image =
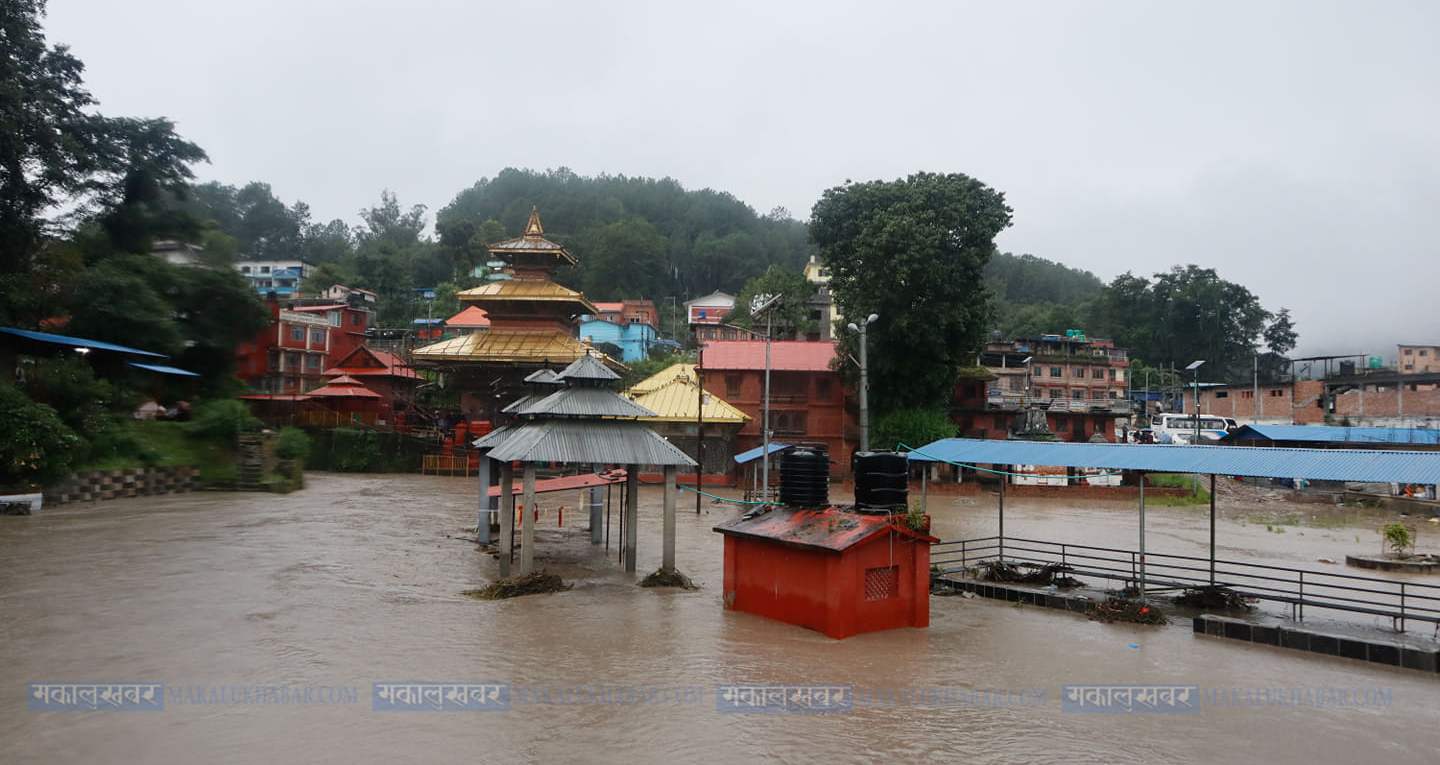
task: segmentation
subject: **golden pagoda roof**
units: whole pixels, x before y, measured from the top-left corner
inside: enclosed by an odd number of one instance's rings
[[[640,382],[624,393],[637,404],[657,413],[652,417],[640,417],[639,421],[662,422],[696,422],[699,405],[694,364],[675,364]],[[712,393],[707,392],[701,416],[705,423],[740,424],[750,419],[745,413]]]
[[[505,256],[522,253],[549,255],[564,260],[573,266],[578,261],[561,245],[545,238],[544,231],[537,208],[533,208],[522,236],[488,245],[487,249],[490,253],[500,256]]]
[[[457,293],[457,299],[469,303],[483,303],[503,301],[565,302],[577,303],[589,313],[598,313],[598,309],[581,293],[551,281],[540,279],[512,279],[503,281],[491,282]]]
[[[466,362],[567,364],[588,354],[598,354],[591,346],[565,333],[549,331],[492,329],[488,332],[465,335],[413,350],[413,360],[428,362]],[[624,365],[600,353],[601,360],[613,367],[624,369]]]

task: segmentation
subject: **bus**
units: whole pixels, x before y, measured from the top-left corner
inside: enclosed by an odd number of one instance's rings
[[[1155,443],[1166,444],[1190,444],[1195,443],[1196,420],[1194,415],[1178,413],[1154,415],[1151,420]],[[1227,423],[1225,419],[1217,416],[1201,415],[1199,419],[1200,437],[1199,443],[1215,443],[1227,434]]]

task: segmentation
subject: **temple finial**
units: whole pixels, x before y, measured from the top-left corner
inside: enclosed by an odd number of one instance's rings
[[[533,207],[527,224],[524,231],[524,236],[529,237],[536,237],[543,236],[544,232],[538,211],[538,206]]]

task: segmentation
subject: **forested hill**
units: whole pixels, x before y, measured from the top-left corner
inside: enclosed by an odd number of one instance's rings
[[[1082,319],[1082,305],[1101,296],[1106,285],[1091,272],[1072,268],[1063,264],[1028,254],[1017,255],[1001,252],[992,257],[985,269],[985,278],[993,296],[992,328],[1007,336],[1021,336],[1060,331],[1077,325]]]
[[[509,168],[462,191],[437,214],[436,229],[441,246],[450,251],[456,261],[484,262],[484,243],[521,233],[532,206],[539,208],[547,237],[566,245],[581,261],[576,271],[559,277],[598,300],[643,296],[661,302],[673,295],[681,301],[719,289],[737,294],[745,282],[775,263],[797,270],[806,262],[809,250],[806,227],[781,207],[763,216],[730,194],[709,189],[687,190],[676,180],[604,175],[586,178],[564,168],[542,172]]]

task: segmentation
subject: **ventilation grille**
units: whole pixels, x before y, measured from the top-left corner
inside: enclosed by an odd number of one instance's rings
[[[899,572],[899,566],[869,568],[865,569],[865,600],[870,601],[884,600],[898,596]]]

